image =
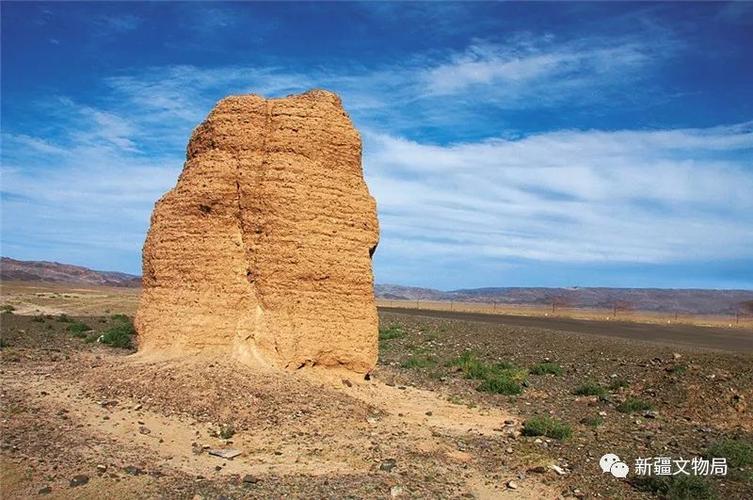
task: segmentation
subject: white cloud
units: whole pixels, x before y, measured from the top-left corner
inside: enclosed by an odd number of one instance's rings
[[[753,175],[750,170],[749,152],[753,151],[753,134],[746,123],[737,126],[671,131],[573,131],[545,133],[514,140],[500,139],[444,146],[428,145],[384,134],[366,133],[365,165],[369,183],[379,205],[385,241],[401,241],[385,259],[397,261],[419,251],[427,260],[473,255],[494,258],[517,258],[565,262],[669,262],[681,260],[747,257],[753,245],[753,197]],[[733,156],[729,159],[698,160],[720,150]]]
[[[364,167],[379,206],[383,235],[377,260],[399,267],[401,262],[443,262],[455,259],[484,259],[497,265],[513,259],[565,262],[669,262],[681,260],[749,257],[753,242],[753,175],[749,159],[753,146],[753,123],[698,129],[646,130],[558,130],[515,138],[504,136],[504,124],[494,123],[498,137],[462,143],[434,144],[407,139],[412,131],[432,125],[454,131],[477,119],[478,104],[499,109],[546,106],[559,99],[590,103],[600,91],[639,78],[657,56],[650,47],[628,40],[606,46],[593,42],[561,43],[524,37],[502,44],[479,42],[458,54],[424,56],[378,68],[351,66],[292,71],[282,65],[213,67],[173,66],[152,68],[108,77],[96,105],[60,98],[44,109],[51,128],[34,132],[7,127],[3,139],[3,238],[11,234],[15,245],[34,244],[99,252],[103,263],[109,251],[130,252],[131,271],[138,271],[138,254],[153,203],[176,182],[190,133],[218,99],[235,92],[279,96],[318,86],[339,91],[364,137]]]

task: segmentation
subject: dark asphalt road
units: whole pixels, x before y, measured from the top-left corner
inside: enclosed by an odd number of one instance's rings
[[[661,325],[614,321],[598,321],[563,318],[530,317],[522,316],[412,309],[404,308],[379,307],[379,311],[445,319],[451,319],[480,322],[512,326],[542,328],[553,330],[608,337],[614,337],[682,346],[721,350],[740,353],[745,352],[753,352],[753,329],[731,329],[677,324],[673,325]]]

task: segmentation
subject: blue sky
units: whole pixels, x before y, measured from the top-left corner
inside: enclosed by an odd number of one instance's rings
[[[364,173],[379,207],[382,236],[375,258],[376,281],[450,289],[486,286],[603,286],[753,288],[753,4],[749,3],[279,3],[2,3],[2,254],[16,258],[52,260],[139,274],[141,248],[153,203],[177,181],[190,132],[222,96],[241,93],[281,96],[320,86],[339,93],[364,140]]]

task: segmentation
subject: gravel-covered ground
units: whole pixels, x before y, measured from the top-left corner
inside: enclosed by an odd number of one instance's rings
[[[369,382],[345,378],[323,382],[304,375],[290,376],[255,370],[215,357],[169,360],[138,360],[129,355],[134,351],[101,345],[95,339],[125,320],[112,316],[66,317],[2,315],[1,497],[104,498],[639,498],[753,498],[753,463],[744,462],[753,454],[753,356],[660,347],[650,343],[552,331],[381,313],[380,363]],[[597,464],[603,453],[614,452],[630,465],[639,457],[693,458],[732,449],[741,464],[724,477],[650,482],[602,474]],[[513,396],[476,390],[485,380],[470,378],[469,359],[484,367],[502,366],[522,393]],[[524,423],[541,416],[552,417],[566,437],[524,436]],[[632,412],[617,411],[631,397],[652,407]],[[216,449],[238,449],[243,454],[229,461],[208,453]],[[574,395],[586,383],[600,395]],[[93,329],[76,334],[76,322],[83,322]],[[537,368],[557,374],[536,374]]]
[[[396,327],[400,333],[394,339],[381,341],[380,373],[395,383],[408,383],[434,390],[446,391],[465,403],[498,406],[514,410],[523,420],[546,414],[566,424],[573,430],[570,439],[537,442],[535,437],[521,437],[518,444],[523,454],[544,455],[567,466],[567,484],[588,494],[609,497],[635,498],[658,486],[634,479],[622,481],[601,474],[597,464],[603,453],[615,453],[631,466],[637,458],[659,457],[688,458],[713,455],[719,442],[732,441],[748,452],[749,463],[723,477],[706,478],[702,481],[678,480],[674,490],[682,491],[682,481],[694,483],[686,498],[701,498],[706,494],[728,498],[753,498],[753,355],[691,350],[645,342],[560,332],[550,330],[418,317],[402,314],[382,313],[382,328]],[[451,362],[468,351],[486,362],[506,362],[529,371],[520,395],[508,396],[478,391],[479,381],[466,378]],[[624,412],[620,404],[631,398],[650,404],[651,410]],[[561,369],[559,374],[533,374],[530,370],[544,361]],[[574,394],[585,384],[601,387],[604,394],[591,396]]]

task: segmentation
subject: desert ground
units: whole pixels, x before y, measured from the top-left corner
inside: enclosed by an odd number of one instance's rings
[[[347,377],[317,378],[304,371],[290,375],[240,366],[220,357],[145,359],[134,353],[130,324],[138,299],[138,289],[2,283],[2,399],[1,432],[2,498],[550,498],[752,498],[753,486],[753,352],[722,343],[711,350],[704,342],[639,339],[556,329],[557,323],[518,324],[508,321],[482,322],[476,318],[438,317],[407,310],[380,310],[380,361],[368,381]],[[599,457],[614,452],[631,465],[637,457],[726,457],[730,466],[727,476],[618,479],[598,469]]]

